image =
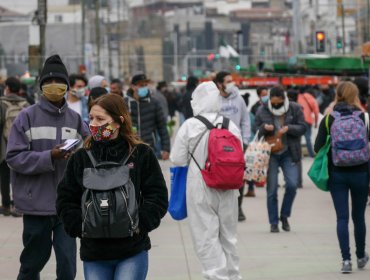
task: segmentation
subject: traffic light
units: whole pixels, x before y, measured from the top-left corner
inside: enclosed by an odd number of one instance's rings
[[[326,35],[324,31],[316,31],[316,37],[315,35],[316,45],[316,53],[325,52],[326,42]]]
[[[241,66],[238,64],[236,65],[235,66],[235,70],[240,71],[241,70]]]
[[[343,42],[342,37],[337,37],[336,41],[336,45],[337,49],[342,49],[343,47]]]

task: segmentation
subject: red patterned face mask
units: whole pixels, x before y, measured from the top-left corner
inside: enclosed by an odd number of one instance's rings
[[[115,132],[118,128],[114,128],[112,125],[112,122],[99,126],[91,125],[90,123],[89,128],[92,136],[95,141],[105,141],[110,140]]]

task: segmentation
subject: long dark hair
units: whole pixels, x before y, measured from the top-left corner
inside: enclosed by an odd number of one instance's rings
[[[119,133],[127,142],[129,146],[129,151],[135,146],[143,142],[139,138],[137,134],[133,132],[132,127],[132,123],[130,115],[126,105],[122,97],[118,95],[112,94],[106,94],[92,101],[91,108],[95,105],[99,105],[101,107],[110,115],[115,122],[120,124]],[[84,147],[88,150],[91,146],[92,136],[89,136],[84,143]],[[120,117],[123,117],[124,122],[121,121]]]

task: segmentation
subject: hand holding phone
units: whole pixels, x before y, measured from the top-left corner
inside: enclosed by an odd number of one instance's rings
[[[61,150],[66,151],[64,152],[70,151],[76,147],[80,142],[80,140],[78,139],[67,139],[62,145],[60,148]]]

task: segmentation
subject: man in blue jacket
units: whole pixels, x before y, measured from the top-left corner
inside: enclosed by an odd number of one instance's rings
[[[76,241],[66,234],[61,222],[56,214],[56,188],[64,173],[70,152],[61,150],[63,142],[67,139],[82,139],[89,134],[87,126],[83,122],[79,114],[69,108],[64,97],[69,87],[68,73],[63,63],[58,55],[53,55],[46,60],[40,76],[40,88],[43,93],[38,103],[23,110],[15,120],[11,129],[8,142],[6,159],[12,171],[11,181],[13,189],[13,196],[16,209],[23,214],[23,242],[24,248],[20,257],[21,265],[17,280],[40,279],[40,273],[50,257],[52,246],[55,250],[57,265],[57,279],[71,280],[75,278],[76,272]]]

